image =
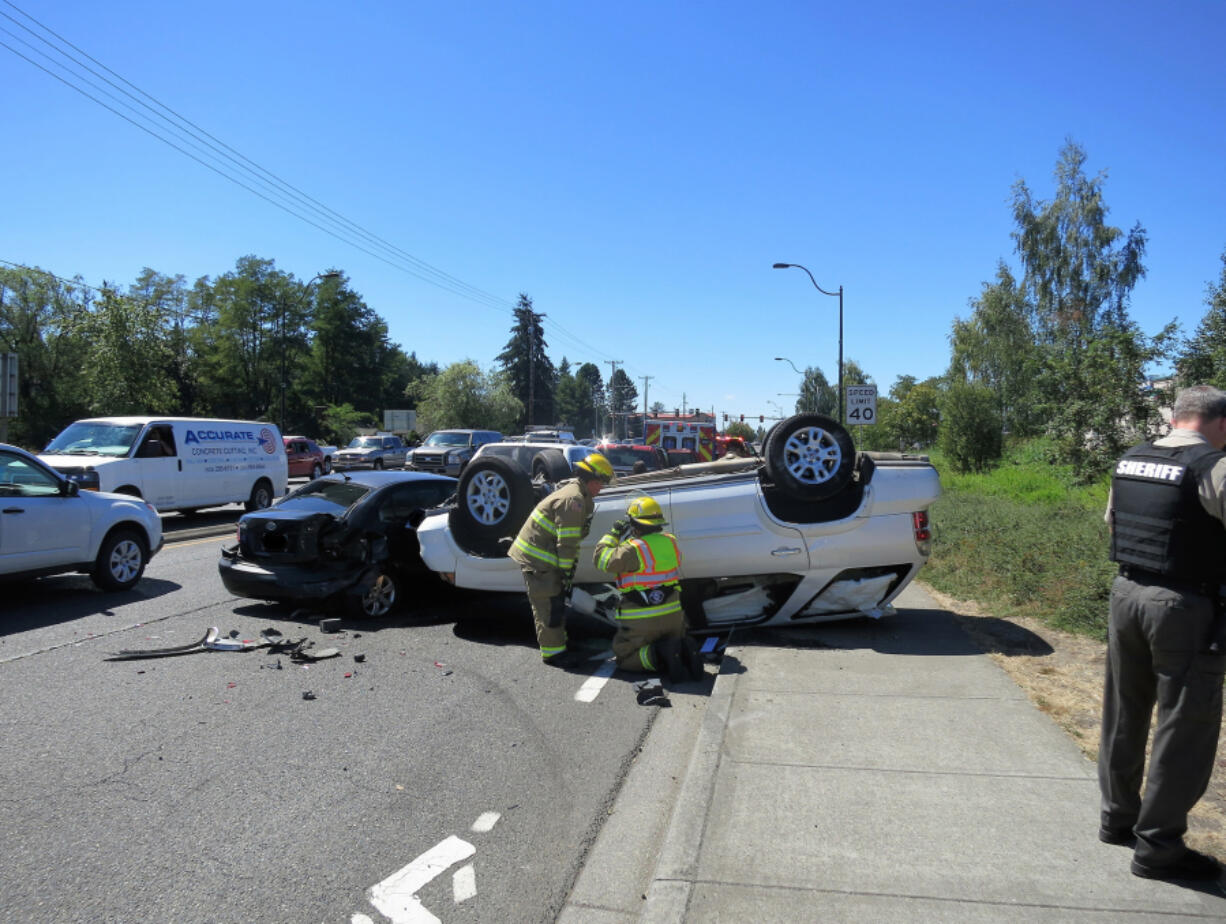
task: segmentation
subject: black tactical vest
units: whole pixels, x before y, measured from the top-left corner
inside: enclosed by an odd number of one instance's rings
[[[1226,581],[1226,527],[1206,511],[1199,500],[1198,486],[1203,475],[1225,454],[1204,443],[1181,447],[1158,447],[1148,443],[1130,449],[1117,463],[1112,480],[1112,515],[1111,560],[1136,568],[1182,581],[1217,584]]]

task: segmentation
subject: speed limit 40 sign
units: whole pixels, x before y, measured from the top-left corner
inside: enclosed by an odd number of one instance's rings
[[[864,425],[876,423],[877,386],[873,385],[846,386],[845,393],[847,423]]]

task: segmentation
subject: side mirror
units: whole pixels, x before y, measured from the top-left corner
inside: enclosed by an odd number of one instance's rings
[[[79,482],[72,480],[67,480],[62,491],[63,496],[70,497],[75,497],[79,495],[80,489]]]

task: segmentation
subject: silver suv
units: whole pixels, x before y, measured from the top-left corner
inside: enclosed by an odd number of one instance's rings
[[[408,469],[446,475],[458,478],[463,469],[480,447],[488,443],[502,441],[502,434],[496,431],[488,430],[453,429],[433,431],[421,445],[410,452],[405,465]]]

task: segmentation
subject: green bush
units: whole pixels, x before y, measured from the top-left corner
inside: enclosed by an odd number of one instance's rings
[[[933,554],[922,577],[939,590],[958,597],[976,600],[1006,615],[1033,617],[1057,628],[1105,639],[1110,583],[1116,567],[1108,558],[1108,532],[1102,516],[1106,501],[1106,481],[1085,488],[1071,485],[1071,471],[1046,462],[1042,447],[1029,444],[1012,449],[1000,465],[983,474],[957,475],[943,466],[940,455],[933,458],[942,474],[943,495],[931,509],[934,534]]]

